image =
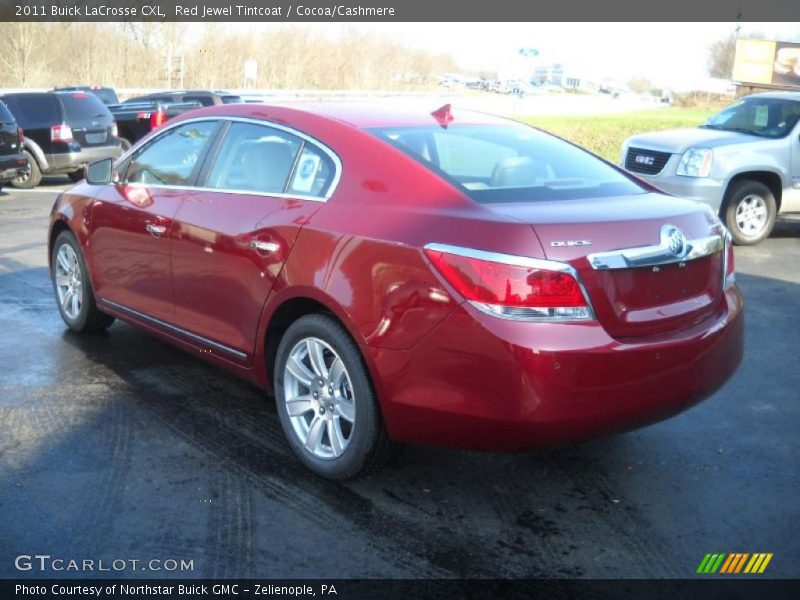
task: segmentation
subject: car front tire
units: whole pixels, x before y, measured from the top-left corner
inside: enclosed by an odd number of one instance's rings
[[[28,163],[29,169],[27,174],[19,176],[12,180],[12,185],[17,188],[22,189],[30,189],[34,188],[40,184],[42,179],[42,173],[34,157],[29,152],[25,151],[23,153]]]
[[[274,372],[276,406],[281,424],[290,446],[301,462],[314,472],[326,478],[340,480],[379,470],[396,456],[400,446],[388,438],[370,379],[359,349],[347,332],[336,320],[326,314],[313,314],[302,317],[292,324],[284,334],[278,347]]]
[[[104,330],[114,322],[114,318],[100,311],[97,307],[83,256],[79,244],[71,231],[63,231],[58,236],[53,246],[51,261],[51,280],[53,285],[59,311],[63,320],[70,329],[77,332],[92,332]]]
[[[744,180],[733,183],[727,193],[722,215],[726,225],[730,232],[736,245],[753,245],[759,243],[769,236],[774,226],[777,213],[777,203],[771,190],[761,182],[752,180]]]

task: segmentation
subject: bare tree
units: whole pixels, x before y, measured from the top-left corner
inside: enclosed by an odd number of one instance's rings
[[[738,37],[735,32],[725,37],[717,40],[709,46],[706,64],[708,74],[712,77],[724,79],[729,79],[732,77],[734,60],[736,48],[736,41]]]
[[[3,76],[0,80],[22,87],[41,85],[46,74],[47,58],[44,46],[41,42],[44,38],[43,33],[43,24],[34,22],[2,22],[0,26],[0,37],[3,41],[4,50],[0,55],[0,64],[3,68]]]

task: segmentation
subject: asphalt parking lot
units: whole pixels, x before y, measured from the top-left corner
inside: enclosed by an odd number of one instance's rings
[[[46,240],[48,216],[56,192],[67,180],[51,179],[34,192],[0,191],[0,550],[0,577],[53,575],[16,571],[14,556],[39,553],[64,558],[193,560],[193,572],[124,572],[120,576],[265,577],[667,577],[690,577],[708,552],[773,552],[767,576],[799,577],[800,460],[800,220],[780,222],[771,238],[756,248],[736,248],[737,277],[746,299],[747,336],[745,360],[734,378],[710,400],[673,419],[636,432],[543,452],[508,456],[409,446],[395,465],[379,475],[348,483],[329,483],[309,473],[295,461],[285,443],[271,400],[249,385],[118,321],[104,335],[80,336],[68,333],[59,317],[47,273]]]

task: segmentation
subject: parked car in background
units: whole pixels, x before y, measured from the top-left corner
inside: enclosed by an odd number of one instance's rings
[[[62,87],[54,88],[54,91],[81,91],[94,94],[96,96],[106,105],[110,105],[119,103],[119,99],[117,93],[113,88],[100,86],[73,86],[69,87]]]
[[[79,332],[104,329],[119,317],[274,392],[278,415],[290,447],[305,465],[327,478],[345,478],[380,466],[393,457],[398,441],[511,451],[526,450],[638,427],[680,412],[715,392],[736,370],[743,352],[743,301],[735,283],[731,238],[713,212],[698,203],[666,195],[578,147],[526,125],[479,113],[386,107],[372,104],[227,105],[201,109],[174,119],[113,165],[110,159],[89,166],[86,181],[59,196],[52,210],[48,246],[57,308],[68,327]]]
[[[3,186],[18,177],[24,176],[28,168],[27,159],[22,152],[23,130],[18,126],[14,117],[4,103],[0,100],[0,192]]]
[[[12,180],[14,187],[33,188],[39,184],[44,174],[67,174],[74,182],[83,178],[83,169],[88,163],[105,158],[115,158],[121,155],[122,151],[113,117],[106,106],[95,95],[84,92],[25,92],[9,94],[0,97],[7,106],[24,132],[23,151],[29,167],[26,173]]]
[[[200,108],[201,104],[196,101],[177,103],[163,103],[156,101],[145,101],[133,102],[129,101],[121,104],[109,105],[108,108],[117,123],[119,137],[123,150],[127,150],[133,144],[152,131],[158,128],[171,119],[188,111]]]
[[[755,244],[769,236],[778,213],[800,212],[800,92],[771,92],[742,98],[709,119],[696,129],[679,129],[635,135],[626,140],[621,151],[621,164],[631,172],[669,193],[705,203],[720,215],[737,244]]]
[[[124,103],[153,102],[163,103],[161,104],[196,102],[205,107],[215,105],[243,103],[242,97],[229,92],[218,90],[190,90],[186,91],[165,91],[129,98]]]

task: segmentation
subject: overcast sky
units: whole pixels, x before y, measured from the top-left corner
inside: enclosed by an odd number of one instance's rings
[[[387,23],[369,23],[353,25],[319,23],[301,26],[319,30],[322,35],[333,37],[340,36],[344,27],[354,27],[384,35],[412,46],[452,54],[464,69],[494,71],[501,70],[518,56],[516,51],[522,47],[539,49],[542,62],[560,62],[580,70],[586,75],[601,79],[614,78],[624,83],[634,76],[646,76],[658,85],[678,89],[691,88],[693,84],[706,78],[707,47],[714,41],[736,30],[734,23]],[[800,41],[800,23],[745,23],[740,26],[743,38],[755,32],[785,41]],[[245,26],[252,31],[253,23]]]

